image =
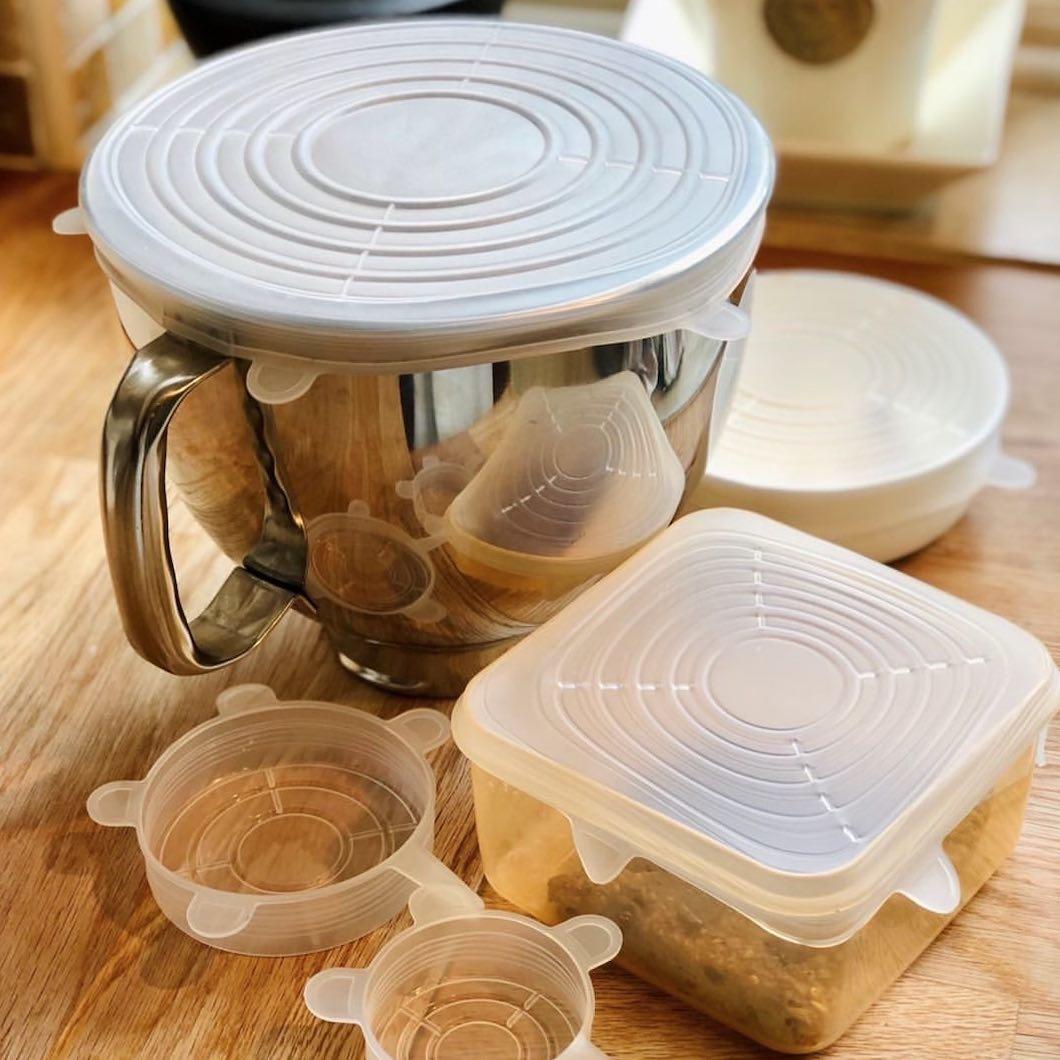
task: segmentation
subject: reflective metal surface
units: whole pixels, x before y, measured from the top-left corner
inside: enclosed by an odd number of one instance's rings
[[[305,555],[304,539],[271,472],[271,457],[262,437],[262,420],[256,408],[248,404],[245,420],[258,465],[265,471],[258,537],[202,614],[189,624],[181,607],[169,545],[165,482],[167,428],[178,405],[191,392],[231,363],[164,334],[135,355],[112,400],[103,431],[101,487],[102,512],[109,564],[125,630],[136,650],[150,661],[177,674],[202,673],[230,663],[255,647],[294,602]]]
[[[131,642],[147,659],[176,673],[204,672],[236,658],[258,642],[299,594],[301,608],[308,600],[349,670],[388,688],[417,694],[455,695],[480,667],[549,616],[615,561],[610,552],[593,568],[589,526],[612,539],[622,532],[621,511],[625,488],[660,474],[658,467],[678,465],[677,492],[660,496],[659,529],[680,510],[682,488],[702,475],[721,344],[681,330],[637,341],[412,375],[323,374],[302,397],[285,404],[261,405],[247,391],[245,363],[220,358],[165,335],[137,354],[114,399],[105,430],[103,482],[105,526],[116,591]],[[179,606],[166,537],[163,474],[168,473],[199,521],[231,559],[240,565],[201,618],[188,625]],[[503,445],[520,463],[484,500],[538,534],[524,570],[518,555],[487,541],[483,557],[460,552],[447,529],[446,510],[455,493],[475,487],[476,476]],[[520,429],[519,400],[531,390],[546,410],[556,391],[574,388],[564,407],[587,410],[581,434],[567,423],[547,453],[508,435]],[[621,416],[596,398],[616,392],[613,378],[625,372]],[[576,569],[565,564],[571,549],[581,549]],[[490,555],[504,553],[505,564],[492,568]]]

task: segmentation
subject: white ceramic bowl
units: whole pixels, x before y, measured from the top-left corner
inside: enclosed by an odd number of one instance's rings
[[[1033,467],[1001,454],[1001,432],[1009,398],[1009,381],[1003,358],[991,338],[955,309],[929,296],[895,284],[853,274],[792,270],[758,274],[754,294],[753,325],[727,424],[712,454],[695,502],[701,507],[734,507],[756,511],[879,560],[890,561],[923,547],[953,526],[985,484],[1018,488],[1033,483]]]

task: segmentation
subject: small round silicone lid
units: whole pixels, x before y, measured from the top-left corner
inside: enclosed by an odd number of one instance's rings
[[[467,888],[425,886],[411,896],[409,906],[415,924],[389,941],[366,968],[332,968],[314,975],[303,991],[308,1009],[328,1022],[360,1024],[370,1060],[607,1060],[589,1039],[596,1000],[588,972],[614,957],[621,945],[621,931],[611,920],[595,915],[580,916],[551,927],[514,913],[484,909],[482,900]]]
[[[88,799],[88,813],[98,824],[135,828],[153,894],[164,914],[180,928],[210,946],[246,954],[283,955],[323,949],[356,939],[398,914],[414,891],[426,884],[459,884],[458,879],[431,854],[435,801],[434,778],[424,755],[448,738],[448,721],[442,713],[421,707],[386,721],[347,706],[309,701],[280,702],[265,685],[231,687],[217,698],[218,716],[187,732],[158,758],[142,781],[115,781],[97,788]]]
[[[415,621],[436,622],[445,617],[446,609],[432,597],[437,573],[429,552],[442,543],[444,537],[413,538],[398,526],[370,515],[366,504],[359,500],[351,503],[346,512],[327,513],[310,521],[306,530],[308,557],[305,588],[318,605],[322,597],[347,610],[372,615],[406,615]]]
[[[736,98],[692,69],[656,53],[591,35],[512,23],[434,19],[336,29],[275,40],[207,62],[120,118],[93,152],[82,178],[80,202],[100,260],[115,284],[165,328],[225,353],[282,355],[306,362],[371,367],[475,360],[491,352],[576,342],[587,335],[654,334],[729,296],[753,258],[773,177],[772,149],[761,126]]]
[[[840,492],[878,487],[928,473],[953,461],[1001,426],[1010,390],[1004,361],[992,340],[965,316],[936,298],[890,282],[839,272],[784,270],[756,274],[752,328],[726,426],[709,458],[707,479],[766,489]]]
[[[807,945],[830,946],[852,936],[893,893],[902,893],[927,910],[950,914],[960,902],[960,886],[942,841],[987,794],[1012,762],[1032,745],[1060,703],[1060,676],[1043,644],[1008,622],[876,562],[750,512],[714,508],[680,520],[471,681],[453,715],[454,740],[476,766],[567,815],[585,872],[594,882],[609,883],[635,857],[647,858],[734,907],[773,933]]]

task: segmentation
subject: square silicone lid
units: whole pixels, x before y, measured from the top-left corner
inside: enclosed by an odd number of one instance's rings
[[[960,887],[940,843],[988,792],[998,776],[1040,733],[1060,700],[1057,669],[1039,641],[1005,621],[875,562],[752,513],[719,508],[685,517],[473,680],[453,714],[454,739],[474,764],[568,815],[586,873],[599,883],[612,879],[634,856],[646,857],[738,909],[772,932],[809,945],[833,945],[852,934],[896,891],[939,913],[956,909]]]

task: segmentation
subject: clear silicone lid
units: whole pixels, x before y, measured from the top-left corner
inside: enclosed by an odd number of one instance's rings
[[[100,824],[135,828],[153,894],[166,916],[185,932],[209,945],[243,954],[278,955],[320,950],[353,940],[395,916],[421,884],[459,884],[459,880],[432,855],[435,779],[423,755],[447,739],[449,722],[442,713],[421,707],[385,721],[347,706],[304,701],[280,703],[264,685],[231,687],[217,699],[219,717],[196,727],[165,751],[142,780],[103,784],[88,798],[88,814]]]
[[[597,883],[612,880],[633,857],[646,857],[736,908],[776,934],[810,945],[831,945],[852,935],[891,894],[901,892],[927,909],[951,913],[961,894],[941,841],[988,792],[1010,763],[1035,740],[1060,702],[1058,673],[1043,645],[1009,623],[873,561],[749,512],[719,509],[686,516],[473,680],[454,711],[454,738],[473,763],[569,816],[584,869]]]
[[[965,316],[939,300],[903,286],[855,274],[785,269],[756,275],[754,319],[727,423],[710,455],[707,481],[728,482],[769,490],[833,492],[863,490],[930,473],[958,458],[1000,426],[1008,403],[1009,387],[1005,364],[994,342]]]
[[[305,589],[318,607],[355,614],[404,615],[418,624],[436,623],[445,617],[447,609],[432,597],[437,572],[429,553],[445,540],[444,536],[413,538],[398,526],[370,515],[366,504],[360,500],[352,502],[346,512],[329,513],[310,521],[306,530],[308,558]]]
[[[81,208],[99,257],[115,284],[160,325],[224,353],[279,355],[305,362],[372,368],[464,362],[495,352],[577,345],[590,336],[647,335],[693,320],[736,288],[755,254],[773,176],[772,151],[762,127],[737,99],[691,68],[653,52],[591,35],[487,20],[431,20],[343,28],[283,38],[221,56],[159,91],[113,125],[94,152],[81,179]]]
[[[481,899],[468,889],[424,887],[409,902],[415,926],[393,938],[364,969],[335,968],[319,973],[305,985],[305,1001],[314,1015],[331,1022],[360,1024],[370,1060],[607,1060],[589,1040],[595,999],[588,972],[615,956],[621,944],[621,932],[609,919],[582,915],[551,928],[514,913],[483,910]]]
[[[667,438],[639,377],[627,371],[584,386],[530,389],[521,396],[503,441],[446,510],[445,533],[457,560],[480,577],[500,581],[511,575],[564,585],[611,569],[672,520],[685,486],[684,471]]]
[[[398,495],[411,501],[417,520],[422,528],[430,535],[445,534],[444,516],[452,502],[471,482],[474,472],[464,465],[441,460],[429,454],[423,461],[422,466],[412,479],[399,482],[395,487]]]

